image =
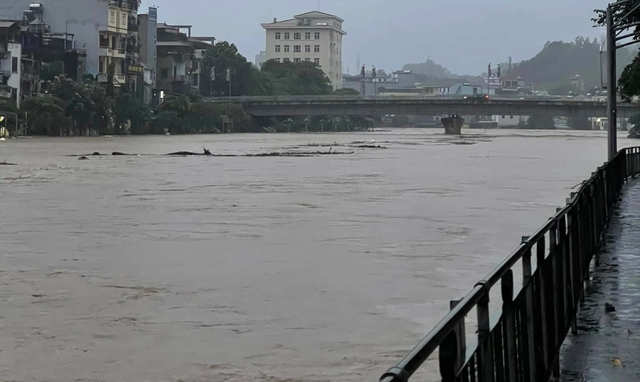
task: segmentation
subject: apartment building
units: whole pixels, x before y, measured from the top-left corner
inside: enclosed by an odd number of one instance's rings
[[[20,25],[12,21],[0,21],[0,97],[7,98],[12,98],[19,107],[21,96],[21,54],[20,33]]]
[[[132,42],[129,35],[129,26],[136,24],[135,19],[140,0],[48,0],[44,2],[39,2],[32,0],[13,0],[11,1],[0,1],[0,20],[23,20],[27,11],[37,8],[39,17],[37,22],[47,25],[51,33],[57,34],[74,35],[75,39],[73,48],[86,52],[86,61],[85,74],[90,74],[100,81],[106,81],[107,69],[112,62],[115,66],[115,77],[116,87],[126,82],[127,64],[127,44]]]
[[[293,62],[310,61],[319,65],[330,80],[334,89],[342,88],[342,47],[343,37],[347,33],[341,28],[344,20],[334,15],[318,11],[312,11],[295,16],[291,19],[280,21],[274,18],[273,22],[261,24],[266,32],[266,48],[265,52],[267,60],[272,59],[282,62]]]
[[[138,31],[141,43],[140,56],[140,61],[151,71],[150,78],[153,88],[156,88],[156,79],[157,75],[156,71],[157,57],[157,51],[156,47],[157,39],[157,8],[149,6],[147,14],[138,14]]]
[[[160,91],[185,95],[201,93],[203,89],[207,89],[210,82],[210,73],[204,73],[201,63],[205,51],[211,48],[215,41],[215,37],[198,37],[191,34],[192,25],[171,25],[164,23],[157,23],[157,40],[155,46],[157,53],[155,69],[157,73],[156,82],[156,89]]]

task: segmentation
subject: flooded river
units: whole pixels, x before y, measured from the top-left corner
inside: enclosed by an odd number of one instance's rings
[[[184,381],[372,381],[401,358],[446,313],[449,299],[460,298],[518,244],[521,236],[531,233],[561,206],[572,188],[606,160],[606,143],[603,132],[477,132],[463,140],[446,137],[438,131],[409,129],[365,134],[319,134],[167,136],[75,138],[41,138],[0,141],[0,160],[18,164],[0,167],[0,379],[12,381]],[[328,152],[329,148],[308,145],[374,141],[387,149],[337,146],[330,150],[347,154],[303,157],[247,157],[242,155],[293,150]],[[182,150],[200,151],[203,146],[218,154],[239,154],[235,157],[167,157],[159,154]],[[90,157],[87,162],[68,155],[94,153],[115,151],[154,155]]]

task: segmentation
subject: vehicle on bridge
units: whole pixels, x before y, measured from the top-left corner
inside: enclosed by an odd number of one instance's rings
[[[463,99],[473,101],[479,101],[483,102],[490,99],[488,94],[480,93],[478,94],[469,95],[465,95],[464,94]]]

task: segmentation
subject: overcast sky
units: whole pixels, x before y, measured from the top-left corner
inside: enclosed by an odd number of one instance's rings
[[[343,27],[348,33],[344,39],[343,56],[344,70],[355,74],[358,53],[362,63],[387,70],[399,69],[405,63],[422,62],[429,58],[457,73],[464,74],[478,74],[484,71],[488,63],[506,62],[510,55],[515,62],[529,58],[540,51],[546,41],[553,40],[573,41],[577,35],[600,38],[601,32],[592,26],[593,9],[606,7],[607,2],[602,0],[396,0],[392,1],[374,0],[320,0],[320,11],[337,15],[345,20]],[[160,22],[187,24],[194,25],[194,34],[212,36],[235,43],[244,56],[252,62],[255,55],[265,48],[265,34],[259,23],[270,22],[276,17],[281,20],[318,8],[318,0],[143,0],[140,13],[146,13],[147,7],[154,5],[159,6],[158,17]]]

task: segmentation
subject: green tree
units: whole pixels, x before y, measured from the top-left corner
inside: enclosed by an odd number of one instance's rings
[[[225,41],[221,41],[216,43],[213,47],[205,51],[202,62],[203,68],[202,73],[203,79],[209,74],[213,73],[213,80],[203,81],[204,89],[203,94],[209,96],[229,96],[229,83],[227,80],[227,69],[231,78],[231,95],[235,96],[248,94],[252,89],[253,84],[252,79],[254,78],[252,65],[238,51],[236,46]]]
[[[166,98],[162,103],[160,107],[161,111],[167,111],[174,112],[178,118],[183,118],[192,111],[192,103],[190,99],[186,96],[170,96]]]
[[[343,89],[338,89],[334,91],[334,95],[349,96],[359,96],[360,94],[360,92],[354,89],[350,88],[341,88]]]
[[[174,111],[161,111],[158,115],[154,121],[153,125],[153,129],[154,133],[163,134],[161,133],[167,132],[171,134],[180,134],[184,132],[183,124],[181,120]]]
[[[633,60],[632,63],[627,66],[622,72],[618,81],[619,91],[621,97],[626,100],[630,100],[633,96],[640,95],[640,52]]]
[[[135,134],[141,134],[146,132],[145,128],[145,124],[150,118],[150,109],[129,92],[124,92],[120,94],[113,108],[115,123],[118,133],[127,133],[123,128],[126,123],[130,123],[130,130],[128,133]]]
[[[75,130],[82,135],[95,133],[104,134],[110,133],[112,123],[113,99],[107,96],[104,88],[99,84],[95,82],[87,82],[81,84],[66,77],[57,76],[50,85],[50,93],[64,102],[66,114],[74,123]]]
[[[60,135],[62,130],[69,126],[70,121],[65,112],[65,105],[64,101],[57,97],[46,94],[28,98],[22,101],[21,109],[28,134],[39,135]]]
[[[330,81],[319,66],[314,63],[307,61],[303,61],[298,63],[288,62],[277,62],[274,60],[269,60],[262,65],[261,71],[270,75],[274,84],[274,92],[278,95],[328,95],[333,93]]]
[[[555,129],[555,125],[554,122],[553,117],[549,116],[539,115],[534,114],[529,117],[526,124],[527,128],[532,129],[540,130],[547,129]]]

